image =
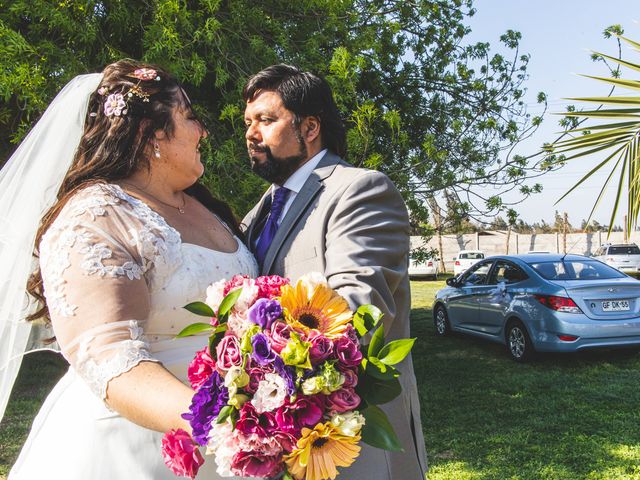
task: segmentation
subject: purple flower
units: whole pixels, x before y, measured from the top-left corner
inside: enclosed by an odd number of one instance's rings
[[[258,325],[263,329],[269,329],[272,323],[282,316],[282,308],[278,301],[261,298],[256,301],[248,311],[248,317],[250,321]]]
[[[296,383],[295,385],[296,372],[295,367],[285,365],[281,357],[277,356],[274,363],[274,369],[285,381],[287,385],[288,394],[293,395],[296,391]]]
[[[203,445],[207,444],[209,431],[211,430],[212,425],[220,411],[227,403],[229,399],[229,394],[228,390],[224,385],[224,380],[217,371],[214,371],[207,381],[203,384],[193,396],[190,408],[190,412],[182,414],[182,418],[188,420],[192,428],[192,437],[199,445]]]
[[[257,333],[252,337],[251,341],[253,348],[252,358],[259,366],[266,366],[273,363],[277,355],[271,349],[268,337],[262,333]]]

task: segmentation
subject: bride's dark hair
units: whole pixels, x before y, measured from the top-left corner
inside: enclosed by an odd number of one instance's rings
[[[128,177],[138,170],[149,168],[149,144],[157,130],[163,130],[168,138],[172,138],[175,128],[172,113],[175,108],[190,109],[191,105],[179,83],[170,73],[158,66],[128,59],[124,59],[105,67],[100,85],[90,96],[83,133],[71,165],[64,178],[57,195],[57,201],[43,217],[35,239],[34,256],[39,257],[39,245],[43,235],[51,225],[67,202],[77,191],[91,184],[118,181]],[[184,190],[222,219],[238,236],[242,237],[237,220],[227,204],[213,197],[204,185],[197,183]],[[38,310],[27,318],[31,320],[48,316],[48,309],[44,298],[41,272],[39,266],[28,282],[27,291],[38,301]],[[105,102],[109,95],[122,96],[126,104],[117,115],[105,111]],[[151,75],[150,70],[154,70],[157,75]]]

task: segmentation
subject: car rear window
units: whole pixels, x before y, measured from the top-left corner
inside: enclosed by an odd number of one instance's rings
[[[603,263],[594,261],[572,260],[564,260],[566,261],[540,262],[530,264],[532,268],[544,278],[550,280],[597,280],[604,279],[623,278],[625,275],[613,268]]]
[[[483,259],[485,258],[483,253],[476,253],[470,252],[472,253],[461,253],[459,256],[460,259]]]
[[[608,252],[609,255],[640,255],[640,248],[635,245],[628,245],[623,246],[613,246],[609,247]]]

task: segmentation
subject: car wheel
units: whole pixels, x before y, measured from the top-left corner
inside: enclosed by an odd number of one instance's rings
[[[513,321],[509,323],[506,334],[506,338],[507,348],[513,360],[520,362],[525,362],[531,359],[534,354],[534,348],[527,331],[521,321]]]
[[[442,305],[437,305],[434,310],[434,323],[436,331],[436,335],[440,336],[444,336],[448,335],[451,331],[447,313],[445,307]]]

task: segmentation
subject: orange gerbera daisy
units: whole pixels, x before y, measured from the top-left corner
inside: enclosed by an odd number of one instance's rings
[[[297,480],[334,480],[338,474],[337,467],[349,467],[359,454],[361,447],[357,444],[360,440],[360,435],[354,436],[347,436],[340,434],[331,423],[316,424],[313,430],[303,428],[301,437],[296,444],[298,448],[285,457],[289,473]]]
[[[345,299],[332,289],[325,282],[313,280],[309,278],[301,278],[295,286],[287,285],[282,286],[280,302],[285,312],[285,321],[294,328],[307,334],[312,330],[316,330],[329,338],[334,338],[339,336],[345,331],[346,327],[352,320],[352,313]]]

